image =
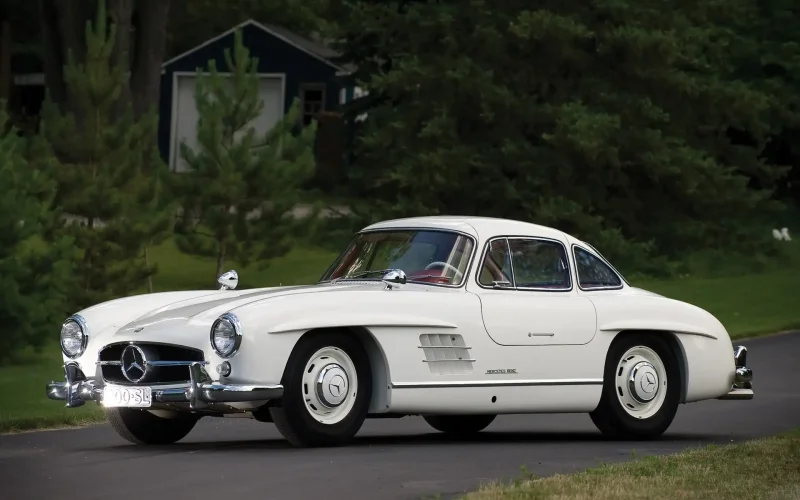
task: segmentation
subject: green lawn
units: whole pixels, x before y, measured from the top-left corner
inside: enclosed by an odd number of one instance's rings
[[[800,275],[800,270],[793,270],[711,279],[691,278],[663,281],[644,281],[632,283],[634,285],[676,299],[685,301],[706,309],[717,317],[725,326],[732,338],[738,338],[796,328],[800,328],[800,294],[796,292]]]
[[[796,292],[796,277],[800,272],[776,272],[709,279],[693,278],[665,281],[634,281],[634,285],[674,298],[687,301],[707,309],[720,318],[734,338],[800,327],[800,296]],[[57,340],[54,332],[53,349],[43,355],[32,357],[26,365],[0,367],[0,399],[5,402],[0,408],[0,432],[13,430],[76,424],[96,420],[102,416],[94,402],[76,410],[66,410],[60,402],[46,400],[44,385],[48,380],[63,378]],[[225,269],[236,268],[240,274],[240,288],[311,283],[317,280],[335,257],[331,252],[307,248],[298,249],[275,261],[266,269],[239,266],[231,262]],[[156,291],[214,287],[215,264],[212,259],[202,259],[181,255],[170,241],[152,251],[153,260],[159,265],[159,273],[154,280]]]
[[[280,258],[276,259],[263,270],[255,265],[245,267],[233,262],[228,262],[225,266],[225,270],[236,269],[239,275],[239,288],[254,288],[266,286],[306,284],[316,282],[336,257],[336,253],[323,250],[300,247]],[[151,257],[158,267],[158,272],[153,279],[154,291],[165,291],[187,289],[205,289],[214,287],[216,283],[215,269],[216,264],[214,259],[183,255],[177,249],[172,239],[151,250]]]
[[[467,496],[463,500],[557,500],[611,499],[615,500],[710,499],[786,500],[800,498],[800,431],[792,431],[783,435],[736,444],[720,446],[713,445],[673,455],[648,457],[641,460],[592,468],[580,473],[553,476],[539,479],[532,477],[522,479],[510,484],[490,484]]]

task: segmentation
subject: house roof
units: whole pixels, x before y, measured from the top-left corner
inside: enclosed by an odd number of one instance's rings
[[[339,57],[339,53],[321,43],[297,34],[279,26],[263,24],[250,19],[202,43],[191,49],[168,60],[162,64],[162,70],[173,63],[233,33],[237,30],[248,26],[252,26],[277,38],[301,51],[338,70],[338,73],[348,74],[356,69],[350,65],[343,65],[332,62],[331,59]]]

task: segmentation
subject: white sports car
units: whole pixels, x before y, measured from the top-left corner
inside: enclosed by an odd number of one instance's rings
[[[66,381],[49,383],[46,394],[72,408],[93,400],[104,407],[111,424],[124,439],[141,444],[168,444],[186,437],[200,417],[242,414],[274,425],[296,446],[323,446],[350,441],[367,417],[421,415],[436,430],[449,433],[481,432],[499,414],[587,412],[602,433],[617,438],[654,439],[670,426],[679,404],[709,399],[752,399],[752,372],[746,365],[746,348],[733,346],[723,324],[703,309],[630,286],[593,247],[558,230],[527,223],[493,218],[441,216],[384,221],[362,229],[316,284],[234,291],[239,278],[233,270],[220,276],[221,290],[167,292],[132,296],[95,305],[67,319],[60,330]]]

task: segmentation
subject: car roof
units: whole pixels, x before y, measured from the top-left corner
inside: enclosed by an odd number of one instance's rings
[[[477,238],[487,238],[497,235],[529,235],[562,240],[564,239],[578,242],[578,240],[559,230],[546,226],[514,220],[498,218],[473,216],[444,216],[429,216],[405,218],[382,221],[366,227],[361,231],[380,230],[398,228],[423,228],[456,230],[473,236]]]

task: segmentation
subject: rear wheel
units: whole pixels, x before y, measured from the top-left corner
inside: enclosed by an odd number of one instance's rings
[[[344,444],[355,436],[365,420],[370,402],[372,387],[371,375],[368,357],[363,347],[355,337],[344,333],[337,332],[316,334],[302,339],[289,358],[284,376],[284,392],[280,406],[270,408],[270,413],[277,428],[290,443],[296,446],[327,446]]]
[[[107,408],[106,413],[107,419],[116,432],[123,438],[131,443],[138,444],[158,445],[171,444],[184,438],[194,427],[199,419],[195,415],[176,413],[175,418],[165,418],[157,416],[145,410],[126,408]]]
[[[481,431],[491,424],[497,415],[431,415],[423,417],[425,421],[435,429],[448,434],[461,435],[473,434]]]
[[[604,374],[604,384],[600,404],[589,416],[603,435],[620,439],[653,439],[663,434],[672,423],[679,404],[681,380],[677,359],[667,340],[662,336],[654,334],[624,334],[613,341],[608,353]]]

